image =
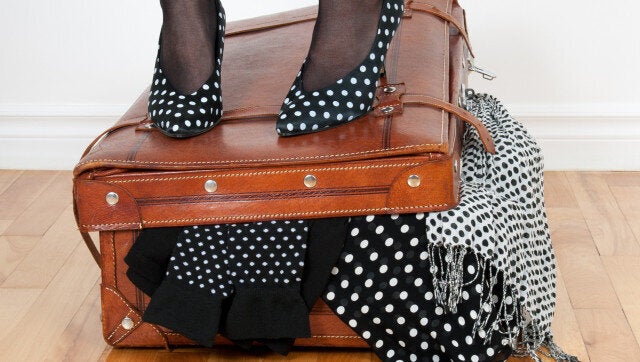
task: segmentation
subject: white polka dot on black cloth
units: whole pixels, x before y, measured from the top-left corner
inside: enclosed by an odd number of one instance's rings
[[[427,272],[413,272],[426,270],[431,266],[423,253],[428,251],[424,221],[417,219],[415,214],[388,216],[353,217],[350,223],[352,236],[348,237],[342,256],[327,287],[324,299],[337,314],[372,346],[377,355],[384,360],[395,361],[424,361],[428,358],[440,358],[444,361],[462,355],[482,361],[490,361],[491,348],[501,355],[508,356],[512,348],[501,344],[501,334],[493,332],[495,344],[485,345],[473,332],[475,309],[480,303],[480,297],[474,286],[482,281],[475,267],[473,273],[465,273],[463,291],[468,294],[468,301],[459,306],[457,313],[447,313],[437,304],[433,294],[433,285]],[[470,252],[465,258],[465,266],[478,265],[478,259]],[[365,254],[379,254],[377,258],[363,257],[361,245],[364,240],[369,240]],[[398,230],[409,228],[411,232],[405,233]]]
[[[382,4],[377,33],[369,53],[362,62],[346,75],[328,87],[313,91],[306,91],[302,81],[304,71],[308,58],[304,61],[280,109],[276,126],[276,130],[280,136],[291,136],[321,131],[328,128],[347,123],[365,114],[371,110],[379,81],[380,73],[384,66],[385,55],[401,21],[404,8],[404,0],[383,0]]]
[[[162,325],[186,336],[205,346],[211,346],[220,325],[220,313],[223,300],[233,293],[234,289],[227,264],[227,238],[228,228],[224,225],[211,225],[209,226],[196,226],[184,228],[171,255],[164,280],[153,294],[142,318],[146,322]]]
[[[418,214],[352,217],[347,242],[340,260],[332,273],[324,298],[340,318],[366,339],[377,355],[385,361],[474,361],[505,360],[512,349],[533,356],[539,345],[546,345],[555,358],[576,361],[575,357],[566,354],[554,343],[550,328],[555,302],[555,263],[542,197],[542,153],[534,140],[494,97],[478,93],[468,99],[469,109],[486,124],[496,144],[497,153],[493,156],[485,152],[475,129],[468,127],[463,137],[461,204],[457,207],[446,211]]]
[[[237,224],[230,225],[229,244],[229,252],[230,276],[236,289],[226,318],[225,335],[231,339],[274,338],[292,338],[310,336],[309,312],[301,294],[301,284],[306,251],[308,231],[307,221],[297,220],[293,221],[277,221]]]
[[[143,316],[144,321],[161,325],[171,329],[206,346],[211,346],[223,317],[225,318],[224,333],[228,338],[240,340],[263,338],[271,339],[305,337],[310,335],[308,309],[300,291],[308,236],[308,221],[287,221],[264,222],[226,225],[210,225],[187,227],[181,232],[168,264],[165,278],[152,296]],[[228,299],[229,304],[226,316],[222,315],[222,301]]]

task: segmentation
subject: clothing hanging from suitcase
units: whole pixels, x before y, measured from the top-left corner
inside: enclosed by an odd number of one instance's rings
[[[378,356],[385,361],[490,361],[511,349],[516,356],[527,355],[537,362],[536,349],[545,345],[556,360],[578,361],[576,357],[563,352],[554,342],[551,327],[555,307],[556,267],[543,201],[543,153],[535,140],[494,96],[472,93],[467,106],[488,128],[496,144],[496,153],[490,156],[483,149],[476,132],[470,128],[465,130],[462,157],[461,203],[455,208],[440,212],[386,216],[380,215],[352,218],[345,248],[330,279],[324,299],[340,317],[366,339]]]
[[[332,270],[323,299],[339,317],[365,339],[380,358],[386,361],[466,360],[477,361],[503,360],[513,353],[537,358],[535,352],[541,345],[547,346],[555,359],[575,361],[575,357],[566,354],[554,343],[550,328],[555,306],[555,258],[551,246],[543,199],[543,160],[541,150],[522,125],[513,119],[496,98],[485,94],[475,94],[469,98],[468,108],[486,124],[497,145],[497,153],[489,158],[474,129],[466,128],[462,157],[462,199],[460,205],[447,211],[415,214],[377,215],[351,217],[345,230],[346,243],[338,262]],[[275,350],[286,352],[292,341],[263,340]],[[242,229],[261,226],[256,223],[248,226],[228,225],[231,236]],[[322,269],[327,271],[336,258],[330,256]],[[315,245],[317,256],[328,249]],[[318,282],[309,284],[319,291]],[[272,242],[280,242],[275,232]]]

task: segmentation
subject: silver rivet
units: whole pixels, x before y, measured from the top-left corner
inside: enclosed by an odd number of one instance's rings
[[[218,187],[217,182],[213,180],[207,180],[204,185],[205,190],[210,193],[216,192]]]
[[[458,173],[459,167],[459,162],[456,158],[456,160],[454,160],[454,172],[457,173]]]
[[[389,114],[393,112],[395,108],[392,106],[386,106],[380,109],[383,114]]]
[[[133,321],[130,317],[126,317],[122,320],[121,325],[122,327],[127,330],[131,330],[134,326],[134,323]]]
[[[387,93],[393,93],[398,89],[394,86],[385,86],[383,89],[384,92]]]
[[[109,205],[113,205],[117,204],[119,200],[119,196],[117,193],[113,192],[109,192],[106,196],[106,201]]]
[[[421,179],[420,176],[416,175],[411,175],[410,177],[409,175],[408,182],[407,180],[409,186],[413,188],[414,188],[418,187],[421,183]]]
[[[307,188],[312,188],[316,186],[317,184],[317,178],[313,175],[306,175],[304,179],[304,183]]]

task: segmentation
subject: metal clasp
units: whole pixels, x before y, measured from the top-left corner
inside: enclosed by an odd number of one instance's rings
[[[388,106],[381,108],[381,112],[385,115],[391,114],[394,111],[395,107],[391,106]]]
[[[385,93],[394,93],[397,89],[397,87],[390,85],[388,85],[384,87],[383,90]]]
[[[491,80],[495,79],[497,76],[495,73],[491,72],[480,67],[475,64],[475,59],[473,58],[469,58],[467,59],[469,66],[469,70],[481,74],[484,79]]]

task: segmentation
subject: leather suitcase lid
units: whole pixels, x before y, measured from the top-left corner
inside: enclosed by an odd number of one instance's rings
[[[97,142],[76,166],[75,175],[90,170],[110,168],[167,170],[216,169],[347,161],[431,153],[436,157],[449,157],[452,151],[448,112],[424,104],[403,102],[402,111],[388,116],[376,116],[373,112],[348,124],[314,134],[290,137],[279,137],[275,130],[277,112],[307,53],[315,18],[316,7],[312,7],[229,24],[225,41],[223,68],[223,91],[225,114],[221,123],[205,134],[187,139],[172,139],[151,128],[146,128],[146,91],[119,121],[120,125],[142,123],[143,127],[132,125],[113,130]],[[405,84],[394,96],[397,104],[400,96],[425,96],[449,103],[450,86],[449,43],[450,23],[419,8],[460,16],[460,12],[454,12],[457,2],[450,0],[407,1],[405,16],[387,54],[387,82]]]

